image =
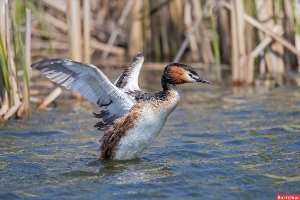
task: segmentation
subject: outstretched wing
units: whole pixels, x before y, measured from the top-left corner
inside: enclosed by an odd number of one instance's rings
[[[141,53],[137,53],[130,64],[129,63],[129,67],[124,70],[124,71],[118,78],[115,82],[114,84],[123,91],[126,92],[132,92],[136,90],[140,90],[139,86],[138,85],[138,79],[141,68],[144,61],[144,57]]]
[[[120,116],[126,113],[130,110],[134,103],[132,99],[124,92],[119,89],[109,81],[109,79],[96,67],[92,65],[88,65],[73,61],[65,59],[47,59],[34,64],[33,63],[32,67],[40,71],[48,78],[54,82],[58,83],[68,89],[76,91],[82,95],[85,98],[101,107],[102,106],[106,106],[110,113],[110,117],[112,115]]]

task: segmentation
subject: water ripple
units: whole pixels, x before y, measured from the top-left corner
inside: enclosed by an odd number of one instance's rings
[[[98,139],[104,134],[92,128],[96,120],[90,117],[92,110],[99,109],[89,105],[79,103],[72,108],[67,105],[56,108],[49,112],[36,112],[30,120],[21,123],[13,120],[4,125],[0,131],[0,199],[144,199],[155,199],[159,198],[180,199],[274,199],[277,193],[298,193],[300,186],[300,142],[299,138],[300,128],[300,113],[299,100],[294,96],[295,91],[284,88],[265,93],[251,93],[244,95],[222,88],[214,88],[212,92],[208,92],[206,88],[193,87],[185,92],[185,96],[181,105],[169,118],[162,132],[140,158],[130,161],[115,161],[99,162]]]

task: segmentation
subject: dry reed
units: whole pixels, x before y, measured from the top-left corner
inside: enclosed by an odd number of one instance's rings
[[[125,62],[130,59],[137,51],[142,51],[149,60],[156,61],[175,61],[196,62],[221,66],[221,64],[228,64],[232,66],[232,80],[235,85],[253,84],[258,75],[257,70],[260,65],[260,75],[267,74],[271,76],[283,75],[286,70],[298,71],[299,64],[296,58],[300,58],[299,47],[300,19],[299,14],[296,10],[300,7],[298,1],[230,0],[204,0],[200,1],[194,0],[185,1],[179,0],[161,0],[145,1],[133,0],[125,2],[103,0],[83,1],[83,23],[80,17],[80,0],[43,0],[39,2],[40,8],[46,11],[44,15],[46,23],[49,28],[49,38],[45,41],[39,20],[35,20],[33,28],[33,39],[35,44],[45,43],[51,40],[56,53],[63,57],[67,57],[77,60],[88,61],[90,56],[94,63],[109,63],[108,58],[116,58]],[[43,46],[44,51],[35,51],[43,45],[33,45],[33,58],[44,57],[47,45]],[[221,79],[221,67],[216,67],[217,77]],[[87,10],[90,3],[92,6],[89,15]],[[63,45],[57,45],[56,41],[64,41]],[[69,44],[67,41],[66,35],[70,36]],[[81,42],[84,38],[83,48]],[[65,25],[69,23],[69,28]],[[90,34],[87,33],[90,28]]]

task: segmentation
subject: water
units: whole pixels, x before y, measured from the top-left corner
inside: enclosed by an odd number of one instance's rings
[[[40,111],[35,111],[31,119],[24,121],[9,121],[0,129],[0,199],[156,199],[160,198],[167,199],[276,199],[276,194],[285,193],[300,193],[300,90],[296,88],[279,88],[269,91],[254,89],[248,90],[244,88],[236,90],[228,87],[201,85],[189,85],[183,87],[184,96],[180,105],[169,118],[161,134],[139,158],[131,161],[121,162],[114,161],[99,163],[95,161],[99,154],[98,150],[99,146],[98,141],[102,133],[92,128],[96,121],[90,113],[98,109],[87,102],[66,102],[63,97],[58,100],[58,106],[48,112]],[[159,88],[158,84],[152,84],[151,78],[155,78],[155,83],[159,82],[159,77],[156,73],[148,77],[144,71],[142,85],[149,89]]]

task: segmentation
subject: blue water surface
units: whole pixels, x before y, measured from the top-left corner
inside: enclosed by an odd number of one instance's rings
[[[300,90],[296,88],[284,87],[271,90],[248,89],[242,88],[238,90],[222,86],[194,85],[183,86],[183,96],[182,101],[176,110],[170,116],[162,132],[139,159],[128,161],[113,161],[100,163],[96,161],[99,155],[99,140],[103,133],[96,130],[93,126],[96,122],[92,115],[98,108],[86,102],[75,102],[71,103],[62,98],[57,99],[57,106],[50,111],[38,111],[34,110],[30,119],[22,121],[12,120],[1,126],[0,134],[0,199],[276,199],[276,194],[289,193],[300,193]],[[149,85],[149,89],[160,87]]]

